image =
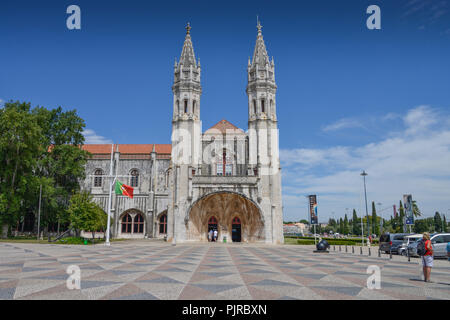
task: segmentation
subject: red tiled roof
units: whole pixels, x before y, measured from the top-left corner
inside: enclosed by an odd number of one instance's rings
[[[232,124],[228,121],[224,119],[223,119],[209,129],[205,132],[206,134],[210,133],[214,134],[219,132],[218,131],[223,134],[228,133],[226,132],[243,133],[245,132]]]
[[[153,149],[153,144],[115,144],[113,148],[114,152],[117,150],[117,146],[121,154],[150,154]],[[84,144],[82,149],[94,154],[111,154],[111,144]],[[171,154],[171,144],[155,144],[155,150],[157,154]]]

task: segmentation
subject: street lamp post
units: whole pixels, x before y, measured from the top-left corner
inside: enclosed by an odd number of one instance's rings
[[[365,203],[366,212],[367,226],[367,230],[369,236],[369,222],[368,213],[367,198],[366,187],[366,183],[365,178],[368,174],[363,170],[363,172],[359,175],[363,176],[364,184]]]

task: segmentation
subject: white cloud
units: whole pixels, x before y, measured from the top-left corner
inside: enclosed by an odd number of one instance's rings
[[[283,172],[283,192],[285,219],[292,220],[307,218],[305,194],[317,194],[319,201],[319,219],[326,222],[334,210],[336,217],[344,216],[345,208],[357,209],[358,214],[365,210],[363,190],[363,181],[360,175],[363,169],[369,174],[366,178],[369,207],[370,212],[371,201],[381,202],[383,207],[391,207],[402,199],[403,194],[411,193],[425,215],[430,216],[436,211],[450,215],[450,117],[428,106],[419,106],[408,111],[403,118],[404,128],[400,131],[388,133],[387,138],[361,146],[337,146],[329,148],[280,150]],[[393,211],[389,209],[383,212],[390,215]]]
[[[359,121],[355,119],[348,118],[344,118],[322,128],[322,130],[326,132],[330,131],[334,131],[342,129],[363,127],[360,121]]]
[[[83,132],[83,134],[85,138],[85,144],[109,144],[113,143],[112,140],[96,134],[94,130],[89,129],[85,129]]]

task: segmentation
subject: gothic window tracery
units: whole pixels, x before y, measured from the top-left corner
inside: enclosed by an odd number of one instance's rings
[[[122,221],[122,233],[131,233],[132,227],[132,219],[130,215],[130,214],[127,213],[127,214],[123,216]]]
[[[162,234],[167,234],[167,214],[164,214],[160,217],[159,222],[159,233]]]
[[[133,169],[130,174],[131,175],[130,186],[133,187],[138,187],[139,183],[139,174],[138,170],[134,169]]]
[[[94,173],[94,187],[102,187],[103,177],[103,170],[101,169],[96,169]]]
[[[144,220],[141,214],[139,213],[134,217],[133,232],[136,233],[143,233],[144,231]]]

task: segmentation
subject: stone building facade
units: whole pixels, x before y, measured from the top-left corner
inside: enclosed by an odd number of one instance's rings
[[[94,194],[94,199],[107,211],[109,185],[104,176],[110,173],[111,165],[118,180],[135,188],[133,199],[112,194],[111,211],[114,222],[111,236],[121,238],[164,237],[173,242],[208,241],[208,230],[218,230],[218,241],[283,243],[283,226],[277,119],[276,114],[276,89],[274,60],[269,59],[262,34],[262,26],[258,23],[258,33],[253,56],[247,66],[248,82],[246,90],[248,98],[248,131],[243,131],[226,120],[222,120],[202,133],[201,112],[201,66],[194,53],[189,24],[186,28],[186,35],[180,59],[174,66],[172,129],[171,145],[87,145],[83,147],[94,155],[86,167],[86,178],[82,187]]]

